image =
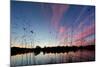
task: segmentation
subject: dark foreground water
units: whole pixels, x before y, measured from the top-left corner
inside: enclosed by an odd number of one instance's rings
[[[80,51],[72,52],[58,53],[51,53],[43,54],[43,52],[39,53],[41,54],[36,55],[33,53],[29,53],[17,55],[11,56],[11,65],[12,67],[17,66],[33,65],[50,64],[59,63],[64,63],[79,62],[90,61],[94,61],[95,59],[95,51],[81,50],[83,51],[78,50]]]

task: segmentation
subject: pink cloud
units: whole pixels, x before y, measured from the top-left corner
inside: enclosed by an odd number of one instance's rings
[[[66,35],[67,30],[64,26],[60,26],[59,28],[58,39],[60,44],[65,44],[64,41],[68,36],[67,33]]]
[[[92,24],[92,25],[85,27],[84,27],[82,32],[79,32],[75,35],[73,35],[73,39],[74,39],[72,43],[71,42],[63,41],[67,38],[71,38],[67,35],[69,34],[63,34],[63,36],[61,38],[61,43],[65,45],[69,45],[68,44],[72,46],[82,46],[89,45],[93,43],[95,43],[95,39],[88,40],[84,40],[85,38],[92,35],[93,34],[95,34],[95,24]],[[72,35],[71,34],[71,36],[72,36]]]
[[[79,40],[72,42],[72,46],[83,46],[90,45],[95,43],[95,39],[92,39],[88,41],[83,39],[81,40]],[[71,43],[70,42],[70,44],[71,44]]]
[[[64,26],[60,26],[59,28],[58,35],[60,40],[65,40],[63,39],[67,38],[68,35],[67,34],[69,30],[65,28],[67,27]]]
[[[66,31],[64,26],[60,26],[59,31],[59,35],[63,34],[65,31]]]
[[[83,46],[87,45],[87,41],[83,40],[80,40],[73,42],[73,45],[76,46]]]
[[[64,39],[62,37],[64,36],[65,28],[66,27],[60,26],[60,22],[64,14],[64,12],[68,10],[69,6],[67,5],[60,5],[54,4],[56,5],[52,5],[52,11],[51,24],[53,28],[57,31],[57,35],[56,33],[57,37],[57,40],[62,39]]]
[[[60,21],[65,11],[67,11],[69,6],[67,5],[68,6],[64,5],[52,5],[52,15],[51,24],[57,29],[58,29]]]
[[[82,39],[86,37],[95,33],[95,25],[93,24],[89,26],[84,28],[83,31],[75,35],[74,36],[75,39],[78,40]]]
[[[65,45],[77,46],[81,46],[84,45],[82,46],[88,45],[95,42],[94,41],[94,40],[89,41],[91,40],[88,41],[84,40],[85,38],[92,35],[93,34],[95,34],[95,24],[93,22],[92,25],[88,26],[83,26],[83,31],[79,32],[76,33],[78,34],[73,35],[72,39],[73,37],[73,42],[72,43],[64,40],[72,37],[68,37],[70,36],[65,32],[72,32],[67,30],[66,29],[64,26],[60,26],[59,31],[59,43]],[[80,26],[82,25],[81,23]],[[72,36],[72,35],[71,34],[71,36]]]

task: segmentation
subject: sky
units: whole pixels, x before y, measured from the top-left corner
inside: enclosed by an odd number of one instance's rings
[[[80,5],[62,4],[47,3],[31,2],[15,1],[11,1],[11,46],[32,48],[38,46],[42,47],[62,46],[78,46],[93,45],[95,42],[95,8],[94,6],[84,5]]]

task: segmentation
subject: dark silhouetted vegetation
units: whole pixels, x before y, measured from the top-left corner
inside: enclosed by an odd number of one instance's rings
[[[42,48],[38,46],[35,47],[37,48],[26,48],[12,47],[11,50],[11,55],[14,55],[27,53],[34,52],[35,55],[37,55],[41,52],[45,53],[43,54],[48,53],[60,53],[69,52],[70,51],[75,52],[79,50],[89,50],[90,51],[95,50],[95,45],[89,45],[87,46],[78,46],[80,47],[74,46],[62,46],[50,47],[46,47]]]

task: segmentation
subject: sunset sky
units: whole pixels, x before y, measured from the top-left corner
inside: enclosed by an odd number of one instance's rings
[[[11,4],[11,46],[26,47],[24,46],[28,47],[41,46],[39,47],[50,46],[82,46],[94,44],[95,40],[95,8],[94,6],[82,5],[77,5],[59,4],[44,3],[34,2],[28,2],[16,1],[12,1]]]

